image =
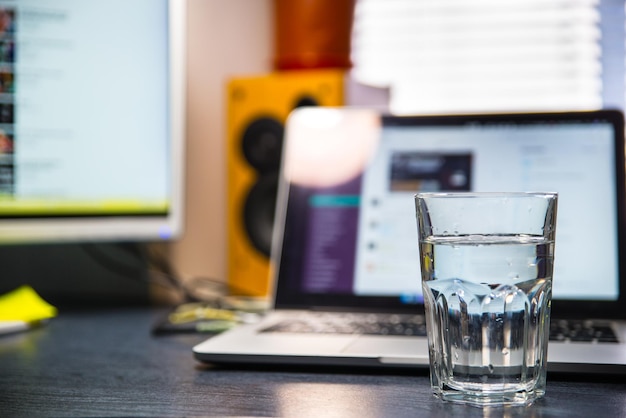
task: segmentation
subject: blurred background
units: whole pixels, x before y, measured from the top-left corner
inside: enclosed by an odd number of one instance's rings
[[[88,252],[71,245],[3,247],[0,255],[2,291],[20,282],[29,282],[52,302],[179,302],[180,295],[166,294],[172,280],[156,287],[151,279],[154,270],[164,277],[171,275],[189,284],[198,277],[230,285],[230,292],[262,297],[268,293],[269,246],[283,123],[291,109],[303,105],[366,105],[402,114],[420,114],[625,108],[625,13],[623,0],[474,0],[187,0],[187,83],[184,235],[176,241],[151,243],[139,251],[131,245],[103,245]],[[46,271],[55,271],[55,281],[40,277]]]
[[[312,67],[351,67],[347,72],[352,90],[344,85],[346,103],[377,105],[398,113],[498,112],[609,108],[623,109],[625,95],[624,2],[620,0],[511,1],[407,0],[379,0],[337,1],[293,0],[293,4],[309,11],[308,15],[280,16],[275,7],[285,2],[269,0],[233,0],[226,3],[213,0],[190,0],[188,29],[189,54],[188,129],[187,178],[187,231],[182,240],[172,246],[172,259],[184,276],[228,277],[236,264],[228,256],[227,212],[233,207],[224,204],[228,194],[228,82],[234,78],[277,73],[281,64],[296,71]],[[280,61],[290,48],[275,38],[279,23],[283,31],[300,29],[305,35],[299,40],[302,56],[327,48],[318,36],[339,36],[334,45],[341,45],[342,28],[351,27],[350,62],[299,62]],[[260,113],[282,99],[268,95],[254,104]],[[310,10],[317,10],[330,26],[320,28],[335,35],[318,35],[313,28],[322,26]],[[341,15],[339,3],[354,8],[354,22],[347,22]]]

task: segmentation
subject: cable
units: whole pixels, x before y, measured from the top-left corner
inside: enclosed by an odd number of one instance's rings
[[[119,257],[112,256],[101,249],[99,244],[84,244],[80,247],[95,261],[106,269],[122,277],[147,283],[154,283],[179,293],[184,303],[201,302],[220,308],[232,305],[230,300],[227,304],[225,300],[229,295],[234,293],[249,297],[253,297],[248,292],[229,285],[222,280],[206,277],[193,277],[187,280],[183,280],[167,257],[157,251],[156,246],[136,243],[117,243],[116,247],[121,249],[136,259],[140,265],[135,265],[120,261]]]
[[[114,256],[102,249],[101,244],[82,244],[80,247],[96,262],[109,271],[121,277],[150,284],[154,283],[170,290],[174,290],[180,294],[183,300],[188,301],[195,300],[191,298],[182,282],[171,268],[165,272],[152,268],[155,260],[142,244],[115,243],[115,247],[120,249],[135,258],[138,264],[132,264],[127,262],[121,261],[119,256]],[[155,280],[156,276],[161,280]]]

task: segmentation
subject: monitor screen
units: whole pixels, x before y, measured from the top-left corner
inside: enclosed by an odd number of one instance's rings
[[[184,63],[185,0],[0,0],[0,244],[58,242],[166,240],[179,236],[182,231],[184,108]]]

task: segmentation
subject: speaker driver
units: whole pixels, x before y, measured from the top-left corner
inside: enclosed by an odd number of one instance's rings
[[[243,134],[242,143],[243,153],[246,159],[250,164],[254,168],[260,173],[265,173],[269,171],[278,170],[280,163],[284,128],[281,122],[276,119],[269,117],[262,117],[256,119],[248,125]]]
[[[244,206],[244,224],[250,240],[255,248],[268,257],[270,256],[276,201],[278,186],[278,173],[276,171],[262,175],[252,187],[246,198]]]
[[[299,98],[294,107],[295,108],[311,106],[319,106],[319,104],[317,100],[310,96],[304,96],[300,98]]]

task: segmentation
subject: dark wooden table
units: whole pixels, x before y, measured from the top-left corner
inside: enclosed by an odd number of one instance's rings
[[[166,312],[147,308],[62,312],[46,326],[20,334],[0,337],[0,417],[143,416],[272,416],[295,417],[492,417],[502,416],[561,417],[626,417],[626,379],[619,378],[550,376],[546,397],[530,407],[485,409],[444,403],[432,397],[426,372],[369,372],[360,370],[248,369],[211,368],[196,362],[190,348],[205,337],[201,335],[178,335],[152,336],[149,329]]]

